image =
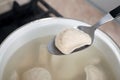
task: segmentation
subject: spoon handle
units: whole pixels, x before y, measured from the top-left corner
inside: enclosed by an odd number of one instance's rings
[[[111,21],[120,16],[120,6],[116,7],[116,8],[112,10],[102,18],[95,24],[92,26],[92,29],[95,30],[102,25],[110,21]]]
[[[109,12],[111,15],[111,16],[115,18],[120,16],[120,4],[119,6]]]

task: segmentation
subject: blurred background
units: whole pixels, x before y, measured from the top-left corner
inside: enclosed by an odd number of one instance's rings
[[[0,43],[12,32],[21,26],[37,19],[39,19],[49,17],[61,17],[70,18],[82,21],[92,25],[104,16],[105,14],[119,5],[120,5],[120,0],[0,0]],[[115,21],[107,23],[99,28],[106,33],[119,45],[120,45],[120,35],[119,37],[120,31],[120,19],[116,19]]]

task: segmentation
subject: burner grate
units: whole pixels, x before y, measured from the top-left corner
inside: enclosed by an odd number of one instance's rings
[[[14,2],[12,10],[0,15],[0,43],[12,32],[21,26],[25,24],[34,20],[48,17],[51,17],[51,13],[53,16],[60,17],[62,17],[62,15],[55,10],[43,0],[31,0],[30,2],[22,6],[18,6],[20,5],[15,1]],[[42,5],[44,8],[40,7]],[[47,9],[45,11],[44,7],[45,8]]]

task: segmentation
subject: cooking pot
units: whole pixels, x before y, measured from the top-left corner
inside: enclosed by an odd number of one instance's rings
[[[43,37],[49,35],[54,35],[61,31],[62,30],[66,28],[75,27],[80,26],[78,25],[85,26],[91,26],[83,22],[75,20],[62,18],[44,18],[46,19],[42,19],[34,21],[23,26],[15,31],[6,38],[3,42],[0,47],[0,80],[4,79],[3,78],[3,73],[6,65],[8,61],[18,48],[20,48],[20,47],[34,39],[36,39],[40,37]],[[102,52],[101,55],[103,55],[110,65],[117,80],[119,80],[120,78],[120,50],[118,46],[115,43],[110,37],[100,30],[96,30],[95,34],[95,38],[94,43],[93,45]]]

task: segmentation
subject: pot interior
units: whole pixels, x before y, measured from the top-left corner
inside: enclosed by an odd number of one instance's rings
[[[54,80],[60,80],[64,78],[64,79],[68,80],[72,80],[75,76],[79,76],[78,73],[82,75],[81,76],[84,80],[85,78],[85,74],[83,68],[80,69],[79,67],[83,67],[91,63],[88,59],[80,59],[82,55],[83,56],[88,55],[92,55],[91,57],[87,57],[91,60],[94,60],[94,56],[96,60],[96,58],[100,57],[101,61],[101,64],[103,60],[103,63],[108,65],[110,72],[106,71],[106,73],[112,73],[108,75],[110,75],[114,74],[115,79],[115,80],[119,80],[120,78],[120,70],[119,72],[120,64],[120,60],[119,49],[113,41],[105,34],[102,31],[98,30],[96,31],[95,36],[94,44],[89,48],[80,52],[71,55],[63,56],[57,56],[48,54],[48,52],[44,52],[47,54],[43,54],[41,53],[40,52],[40,47],[43,48],[43,50],[45,49],[49,40],[53,38],[54,34],[55,35],[66,28],[75,27],[75,28],[79,25],[85,26],[89,26],[88,24],[78,21],[69,19],[55,18],[47,18],[49,19],[44,19],[35,21],[28,24],[19,29],[13,33],[5,40],[1,46],[0,51],[1,54],[0,59],[0,80],[7,80],[3,78],[6,77],[7,72],[9,77],[11,71],[16,69],[18,72],[23,70],[18,70],[21,67],[25,68],[24,69],[28,68],[25,66],[29,66],[27,67],[30,68],[34,66],[38,66],[43,67],[50,71],[52,74],[53,77],[55,73],[57,77],[58,78],[54,77]],[[14,63],[18,63],[19,62],[14,62],[17,59],[21,57],[18,57],[14,58],[12,57],[18,54],[18,55],[24,57],[21,55],[25,50],[20,52],[20,50],[24,49],[23,46],[25,46],[26,45],[26,49],[29,49],[29,50],[25,52],[28,53],[30,54],[31,50],[29,53],[29,51],[32,48],[38,49],[38,52],[34,52],[36,53],[40,53],[39,55],[40,55],[40,60],[33,62],[33,63],[37,62],[39,64],[34,64],[33,66],[30,60],[32,59],[28,59],[28,61],[22,61],[23,59],[19,59],[21,62],[21,65],[19,65],[19,67],[8,61],[12,61],[13,60]],[[26,44],[28,44],[32,47],[30,49],[28,48]],[[23,66],[23,64],[29,63],[30,61],[30,64],[28,65]],[[80,64],[79,63],[85,64],[83,66]],[[35,55],[31,53],[31,55],[32,56],[34,56]],[[69,72],[69,76],[64,74],[68,74]],[[41,59],[44,57],[45,57],[45,59]],[[111,78],[111,80],[114,79],[114,78]],[[9,66],[9,68],[6,67]],[[78,80],[80,79],[75,79]],[[96,54],[97,52],[97,56]],[[60,68],[60,72],[59,70]]]

